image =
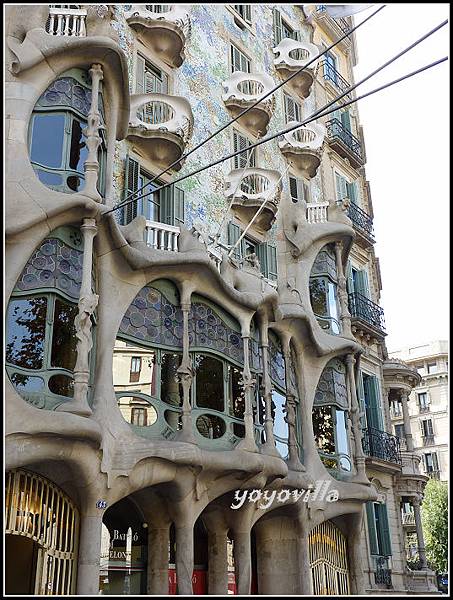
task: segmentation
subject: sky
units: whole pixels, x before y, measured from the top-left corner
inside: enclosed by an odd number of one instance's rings
[[[406,346],[423,344],[436,339],[449,339],[449,110],[449,61],[357,103],[364,132],[367,160],[366,177],[370,184],[374,213],[375,251],[380,263],[382,279],[381,305],[384,309],[387,333],[386,344],[390,353]],[[434,27],[449,17],[449,4],[390,4],[357,30],[358,63],[354,70],[356,82]],[[356,90],[358,95],[448,55],[449,29],[448,24]],[[381,4],[377,4],[355,15],[355,23],[360,22]]]

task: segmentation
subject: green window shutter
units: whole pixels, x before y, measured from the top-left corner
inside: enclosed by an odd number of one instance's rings
[[[341,122],[341,113],[339,109],[338,109],[334,111],[333,112],[331,115],[331,119],[335,119]]]
[[[136,56],[136,69],[135,76],[136,74],[135,85],[135,94],[141,94],[145,93],[144,83],[145,75],[145,61],[138,53]]]
[[[374,503],[370,501],[366,503],[366,511],[367,517],[368,531],[370,546],[370,551],[371,555],[378,555],[379,553],[377,535],[376,528],[376,524],[374,512]]]
[[[380,548],[382,556],[391,556],[392,554],[390,534],[388,519],[387,509],[385,504],[379,504],[379,518],[380,534],[381,548]]]
[[[170,186],[165,188],[160,191],[160,199],[161,221],[167,224],[172,225],[174,220],[174,186]]]
[[[336,188],[337,199],[338,201],[342,200],[348,196],[348,192],[347,183],[344,177],[335,172]]]
[[[364,379],[364,390],[366,406],[366,412],[367,426],[382,431],[383,429],[383,425],[381,409],[379,399],[379,392],[376,378],[373,376],[366,376]]]
[[[350,183],[346,182],[347,193],[347,197],[351,200],[352,203],[357,204],[357,187],[355,182]]]
[[[138,162],[128,155],[126,156],[125,173],[125,183],[123,200],[124,200],[137,191],[139,187],[139,183],[140,167]],[[123,224],[126,224],[132,221],[137,215],[137,207],[138,201],[135,201],[123,207]]]
[[[365,408],[365,398],[363,380],[363,375],[362,371],[359,372],[358,381],[357,392],[359,403],[359,408],[361,413],[363,413],[360,419],[360,424],[362,429],[366,427]]]
[[[184,190],[183,190],[175,186],[174,191],[174,213],[173,211],[174,216],[172,224],[176,226],[180,226],[184,224],[185,218],[185,203]]]
[[[282,20],[281,16],[280,11],[275,8],[273,10],[274,36],[274,46],[277,46],[283,38],[283,29]]]
[[[351,125],[349,109],[341,112],[340,119],[342,124],[344,128],[350,132],[351,132]]]
[[[238,241],[241,235],[241,231],[240,227],[235,224],[230,222],[228,225],[228,243],[231,247]],[[234,258],[238,260],[242,257],[242,244],[239,244],[235,249],[233,253]]]
[[[262,243],[257,246],[257,254],[260,264],[261,271],[265,277],[272,281],[277,281],[277,251],[275,246],[267,243]]]
[[[368,274],[366,270],[361,270],[356,272],[356,289],[355,291],[369,299],[370,294],[368,279]]]

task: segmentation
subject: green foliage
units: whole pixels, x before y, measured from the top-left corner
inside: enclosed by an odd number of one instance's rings
[[[430,479],[426,486],[422,508],[422,522],[425,541],[427,559],[432,569],[439,573],[444,573],[447,571],[448,543],[448,489],[446,483],[434,479]]]

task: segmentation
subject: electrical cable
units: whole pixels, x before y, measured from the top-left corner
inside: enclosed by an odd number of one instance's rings
[[[352,91],[381,71],[449,22],[445,20],[426,34],[399,53],[384,63],[371,73],[355,84],[351,86],[344,92],[329,102],[323,107],[315,112],[302,122],[264,138],[247,147],[248,151],[280,136],[302,127],[318,118],[323,117],[339,109],[337,107],[327,110],[338,102]],[[152,193],[156,192],[176,184],[185,179],[232,158],[244,151],[240,150],[228,155],[227,155],[200,168],[163,185],[154,189]],[[360,97],[361,100],[366,97],[393,85],[428,68],[430,68],[447,59],[445,58],[420,69],[408,75],[388,83]],[[151,193],[149,193],[137,198],[123,202],[102,214],[107,215],[133,202],[143,198]],[[342,108],[357,102],[360,98],[356,98],[342,104]]]
[[[279,83],[275,87],[245,109],[236,116],[190,150],[177,159],[164,170],[159,173],[143,186],[132,193],[121,202],[125,203],[145,188],[166,173],[172,168],[197,150],[247,113],[289,81],[299,74],[347,37],[383,9],[386,5],[384,4],[362,21],[349,30],[341,37],[308,62],[298,70],[293,73],[286,79]]]

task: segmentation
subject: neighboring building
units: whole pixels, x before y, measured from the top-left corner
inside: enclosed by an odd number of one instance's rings
[[[449,478],[449,454],[448,450],[449,434],[448,377],[448,341],[440,340],[423,345],[408,347],[391,353],[392,356],[403,360],[417,370],[421,378],[421,382],[410,394],[408,404],[415,451],[422,457],[422,470],[428,476],[447,482]],[[391,413],[393,429],[396,435],[401,431],[402,417],[396,405]]]
[[[194,5],[10,5],[6,7],[6,272],[7,330],[6,353],[6,593],[63,595],[201,593],[355,595],[434,591],[434,578],[426,563],[419,507],[427,477],[420,473],[407,416],[404,448],[390,426],[389,401],[399,397],[407,414],[407,397],[420,378],[413,368],[387,357],[379,264],[374,252],[373,207],[364,168],[366,157],[357,105],[352,105],[249,152],[248,146],[263,135],[304,119],[350,86],[357,55],[353,34],[186,159],[184,154],[344,34],[352,19],[331,19],[324,5]],[[413,507],[420,565],[408,570],[403,518],[408,504]],[[334,503],[288,495],[322,481],[339,492]],[[279,499],[263,508],[248,499],[240,509],[231,509],[236,492],[258,495],[264,489]],[[177,184],[161,187],[221,156],[241,150],[237,156]],[[106,212],[144,187],[148,195],[114,213]]]

